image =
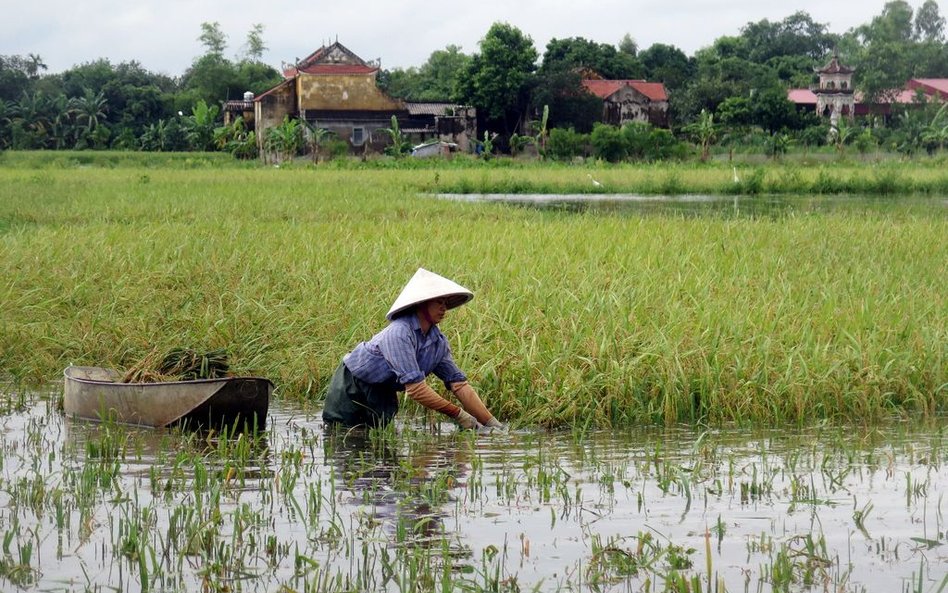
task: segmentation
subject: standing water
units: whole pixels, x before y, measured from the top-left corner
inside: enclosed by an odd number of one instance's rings
[[[943,591],[948,584],[948,524],[943,493],[948,487],[948,457],[944,423],[926,427],[898,423],[872,428],[832,427],[786,430],[664,428],[579,433],[520,430],[490,435],[459,433],[449,424],[429,426],[412,421],[384,431],[326,431],[316,410],[274,401],[266,431],[251,436],[148,429],[67,419],[54,404],[58,395],[6,394],[0,424],[0,529],[3,539],[0,587],[42,591],[383,591]]]

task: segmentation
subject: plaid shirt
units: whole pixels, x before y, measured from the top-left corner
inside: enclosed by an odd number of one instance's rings
[[[426,335],[421,332],[420,321],[414,313],[398,317],[368,341],[359,344],[342,360],[352,375],[365,382],[374,384],[397,383],[400,390],[405,385],[423,381],[428,374],[433,373],[444,382],[447,388],[452,383],[465,381],[466,377],[453,360],[448,342],[436,325],[432,326]]]

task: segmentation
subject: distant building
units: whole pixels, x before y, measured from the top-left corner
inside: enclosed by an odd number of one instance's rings
[[[668,98],[666,90],[662,83],[639,80],[608,80],[596,77],[594,73],[585,70],[582,85],[589,92],[603,100],[602,123],[620,126],[630,122],[638,122],[649,123],[658,127],[668,127]]]
[[[852,81],[854,70],[841,64],[835,54],[825,67],[816,70],[820,77],[819,84],[809,89],[788,89],[788,99],[800,109],[813,111],[822,116],[827,117],[834,123],[841,117],[863,116],[872,114],[886,117],[891,114],[893,105],[906,105],[917,104],[920,97],[926,102],[937,100],[948,101],[948,79],[910,79],[902,89],[894,89],[885,93],[875,102],[865,101],[863,94],[855,90]]]
[[[252,99],[253,122],[261,152],[266,141],[267,130],[282,123],[285,117],[296,118],[331,132],[348,143],[353,151],[379,151],[390,143],[390,137],[379,130],[391,127],[392,116],[396,117],[401,131],[411,139],[419,142],[432,139],[458,144],[464,150],[470,150],[476,134],[476,113],[474,108],[450,103],[410,102],[391,97],[377,86],[378,64],[365,61],[337,42],[320,48],[299,62],[284,68],[284,81]],[[245,102],[227,102],[224,113],[247,113]]]

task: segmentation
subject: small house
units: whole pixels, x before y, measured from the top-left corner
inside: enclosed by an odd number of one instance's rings
[[[587,91],[603,100],[602,122],[610,125],[621,126],[630,122],[643,122],[658,127],[668,127],[668,96],[663,83],[640,80],[609,80],[598,78],[584,78],[581,83]]]
[[[393,116],[397,119],[399,130],[410,139],[420,142],[433,139],[457,144],[469,151],[476,136],[476,113],[473,107],[444,103],[409,102],[391,97],[378,86],[377,79],[380,67],[377,63],[366,62],[341,44],[336,42],[320,48],[302,60],[284,69],[284,81],[253,99],[255,124],[260,148],[264,149],[268,129],[281,124],[285,117],[300,119],[315,127],[324,129],[347,142],[353,152],[380,151],[391,142],[390,136],[381,129],[391,127]]]

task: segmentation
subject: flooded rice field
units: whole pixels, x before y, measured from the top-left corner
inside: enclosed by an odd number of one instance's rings
[[[757,217],[777,217],[836,212],[870,212],[905,215],[940,216],[948,215],[948,196],[910,195],[886,196],[779,194],[781,195],[645,195],[604,193],[594,194],[454,194],[442,193],[438,198],[459,201],[494,202],[549,211],[559,211],[579,213],[611,213],[635,215],[652,214],[688,216]]]
[[[925,427],[902,422],[875,428],[837,427],[773,430],[671,428],[582,433],[519,429],[491,436],[456,432],[452,425],[399,424],[394,431],[327,433],[316,410],[274,401],[266,430],[256,435],[221,435],[93,423],[67,418],[58,409],[56,391],[47,395],[4,393],[0,432],[0,588],[42,591],[655,591],[945,591],[948,584],[947,422]]]

